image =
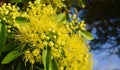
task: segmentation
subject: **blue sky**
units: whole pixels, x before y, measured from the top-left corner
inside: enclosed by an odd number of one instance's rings
[[[94,57],[93,61],[94,59],[94,65],[93,70],[120,70],[120,59],[116,54],[112,54],[112,55],[108,53],[110,52],[102,52],[100,53],[92,52],[93,54],[93,59]]]
[[[115,43],[116,45],[115,41],[113,44],[111,44],[107,42],[106,42],[102,45],[98,45],[95,47],[99,46],[103,48],[104,49],[102,50],[98,50],[90,51],[93,53],[93,57],[94,65],[93,70],[120,70],[120,57],[117,57],[119,56],[114,53],[119,50],[117,49],[119,48],[115,48],[110,50],[111,49],[103,50],[106,48],[108,48],[114,46]],[[91,33],[93,36],[93,37],[97,39],[98,38],[96,34],[96,32],[97,32],[95,28],[94,27]],[[112,54],[110,52],[111,50]],[[118,47],[120,47],[119,45]]]

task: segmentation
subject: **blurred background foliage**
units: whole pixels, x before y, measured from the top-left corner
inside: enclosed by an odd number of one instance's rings
[[[118,0],[89,0],[87,3],[85,10],[86,10],[86,17],[85,15],[86,20],[90,26],[89,30],[94,34],[95,38],[91,43],[92,46],[91,47],[92,50],[101,50],[99,51],[109,50],[109,51],[111,54],[114,53],[118,55],[119,57],[120,55],[120,46],[119,48],[120,42],[120,8],[119,10],[120,6],[120,1]],[[103,44],[107,44],[107,43],[111,45],[111,46],[106,45],[105,47],[102,47]],[[114,50],[117,49],[116,51]]]

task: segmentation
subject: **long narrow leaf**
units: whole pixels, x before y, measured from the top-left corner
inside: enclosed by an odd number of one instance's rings
[[[47,48],[43,50],[43,61],[45,70],[49,70],[49,68],[51,61],[51,49],[52,48],[48,47]]]
[[[1,19],[0,21],[0,34],[1,32],[1,26],[2,28]]]
[[[43,49],[43,54],[42,54],[44,67],[44,70],[46,70],[46,61],[47,53],[47,49]]]
[[[93,40],[94,39],[92,35],[87,31],[81,31],[81,35],[87,39],[88,40]]]
[[[7,64],[16,59],[24,53],[22,52],[17,49],[16,49],[14,50],[7,54],[7,55],[3,60],[1,63],[3,64]]]
[[[56,18],[56,22],[59,23],[62,21],[63,21],[67,18],[66,17],[65,13],[61,13],[63,14],[59,14]]]
[[[47,52],[46,65],[46,70],[49,70],[49,68],[51,60],[51,48],[49,47],[47,48]]]
[[[0,25],[1,24],[2,24],[1,28],[0,37],[0,56],[2,53],[4,45],[5,47],[6,37],[6,24],[5,23],[1,21]]]
[[[58,66],[56,61],[54,60],[56,59],[52,59],[51,63],[50,68],[49,70],[58,70]]]

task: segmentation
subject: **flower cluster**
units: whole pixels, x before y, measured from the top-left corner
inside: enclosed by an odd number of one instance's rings
[[[84,21],[81,21],[80,23],[79,18],[78,19],[75,13],[74,15],[70,17],[72,20],[72,22],[71,20],[69,24],[66,24],[66,29],[68,29],[69,33],[72,34],[80,33],[81,31],[85,31],[85,26],[86,26]]]
[[[76,19],[69,23],[70,22],[63,22],[65,21],[57,22],[58,19],[56,19],[58,15],[56,13],[56,9],[50,4],[46,5],[44,4],[40,4],[36,6],[35,4],[30,2],[29,5],[30,3],[29,7],[26,10],[26,12],[19,12],[17,8],[15,6],[11,6],[9,3],[8,5],[4,4],[0,9],[0,17],[1,15],[0,19],[2,19],[8,23],[11,23],[13,27],[14,27],[18,30],[18,34],[16,35],[15,39],[20,41],[20,42],[24,44],[24,46],[20,48],[22,48],[26,47],[27,49],[24,53],[24,57],[25,63],[28,62],[29,62],[32,64],[36,63],[40,63],[43,64],[43,58],[42,60],[43,54],[43,49],[49,47],[51,48],[51,53],[52,51],[51,57],[52,55],[51,59],[55,58],[54,59],[56,60],[60,70],[92,70],[92,56],[90,52],[89,54],[89,48],[85,42],[82,36],[79,34],[77,33],[81,30],[85,30],[85,25],[83,20],[80,24],[78,21],[78,19]],[[61,4],[63,0],[46,0],[46,3],[52,2],[58,6],[59,7],[63,6]],[[18,18],[24,18],[25,22],[18,22]],[[74,16],[73,18],[75,18]],[[5,18],[2,18],[3,17]],[[10,18],[11,17],[13,18]]]
[[[65,4],[63,2],[66,0],[43,0],[40,2],[46,4],[44,3],[49,4],[50,4],[54,7],[56,7],[60,8],[65,7]]]
[[[16,17],[20,16],[20,13],[18,12],[19,8],[14,5],[11,5],[9,2],[8,5],[4,3],[2,6],[1,8],[0,6],[0,19],[1,19],[7,22],[7,23],[11,23],[15,22]]]
[[[13,25],[17,24],[16,23],[16,18],[20,16],[21,14],[19,11],[19,7],[14,6],[16,5],[11,5],[9,2],[8,4],[4,3],[2,6],[1,8],[0,6],[0,20],[5,22],[6,24],[7,22],[6,27],[7,33],[12,35],[13,31],[12,32],[13,28]]]

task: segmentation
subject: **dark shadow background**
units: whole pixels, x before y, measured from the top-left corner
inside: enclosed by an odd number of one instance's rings
[[[86,15],[85,17],[87,22],[90,27],[89,26],[89,31],[91,31],[92,32],[95,39],[91,41],[91,50],[95,50],[104,51],[109,49],[109,53],[113,54],[111,53],[115,52],[113,53],[119,56],[120,56],[120,46],[119,48],[120,42],[120,0],[89,0],[88,2],[87,0],[87,5],[85,9],[86,11]],[[111,44],[111,46],[102,47],[103,44],[107,44],[105,43]],[[112,51],[110,50],[115,50],[113,49],[117,48],[117,51]]]

